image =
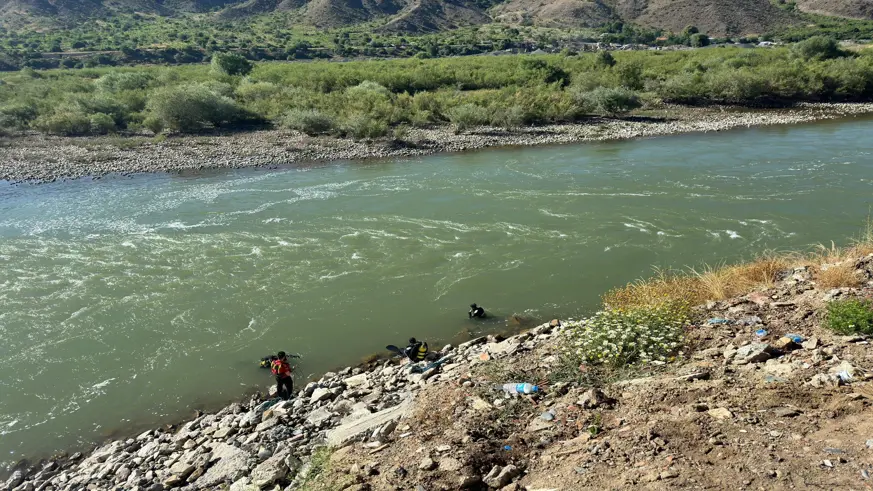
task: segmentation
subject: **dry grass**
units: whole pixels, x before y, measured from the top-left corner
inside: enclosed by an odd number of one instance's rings
[[[731,265],[722,264],[679,272],[675,271],[657,270],[651,278],[638,280],[625,286],[610,290],[602,298],[604,306],[611,308],[647,307],[667,302],[686,302],[692,305],[698,305],[710,300],[721,300],[772,287],[776,282],[781,272],[795,267],[808,266],[813,270],[813,278],[820,288],[856,287],[862,284],[855,267],[857,259],[873,254],[873,218],[868,218],[866,225],[859,236],[847,247],[838,247],[833,243],[829,246],[820,245],[809,253],[766,253],[749,262]]]

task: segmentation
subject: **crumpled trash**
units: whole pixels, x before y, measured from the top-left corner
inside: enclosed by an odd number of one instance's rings
[[[755,333],[758,337],[762,337],[767,335],[768,333],[768,331],[764,329],[759,329],[755,331]]]
[[[731,324],[732,322],[733,321],[727,319],[721,318],[712,318],[708,320],[707,319],[707,324],[713,325],[720,324]]]
[[[784,337],[786,337],[790,338],[793,342],[797,344],[801,344],[804,340],[803,337],[797,334],[789,333],[790,334],[785,334]]]

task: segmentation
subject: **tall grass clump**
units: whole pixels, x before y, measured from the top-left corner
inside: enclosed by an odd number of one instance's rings
[[[641,308],[607,308],[584,320],[569,324],[565,332],[568,339],[565,355],[585,364],[618,367],[630,364],[665,363],[680,352],[683,340],[684,329],[688,322],[688,304],[684,302],[663,302],[657,305]]]
[[[853,299],[831,301],[828,305],[824,323],[827,328],[839,334],[847,335],[858,334],[862,334],[873,335],[873,301],[869,300]]]
[[[335,125],[333,118],[314,109],[303,110],[297,109],[292,109],[287,112],[282,119],[281,124],[284,128],[295,130],[310,136],[313,136],[327,133],[334,129]]]

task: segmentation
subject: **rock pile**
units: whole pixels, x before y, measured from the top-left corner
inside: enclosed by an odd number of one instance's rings
[[[246,403],[235,403],[214,414],[204,414],[174,430],[150,430],[130,439],[113,441],[99,447],[84,458],[80,454],[50,462],[29,472],[17,471],[1,489],[17,491],[57,491],[96,490],[139,491],[228,489],[235,491],[252,491],[262,489],[293,489],[307,476],[309,459],[315,449],[321,446],[341,447],[354,442],[368,442],[369,447],[377,449],[397,431],[399,420],[408,415],[417,391],[446,379],[456,379],[474,363],[478,363],[484,351],[492,360],[533,349],[550,338],[558,331],[547,323],[528,332],[507,338],[481,337],[456,347],[446,346],[439,354],[447,362],[419,373],[412,373],[411,366],[390,360],[374,364],[369,369],[348,367],[336,373],[327,373],[320,380],[308,384],[290,401],[252,399]],[[502,471],[491,477],[500,483],[515,476],[511,471]],[[444,468],[452,464],[441,460],[438,465]]]

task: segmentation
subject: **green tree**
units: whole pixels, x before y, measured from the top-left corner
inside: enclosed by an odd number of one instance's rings
[[[696,33],[691,35],[689,41],[691,46],[697,48],[707,46],[711,43],[709,37],[705,34],[700,33]]]
[[[245,118],[245,113],[229,98],[212,91],[202,84],[185,84],[156,90],[149,98],[147,105],[147,110],[149,114],[147,125],[150,129],[167,130],[186,132],[196,131],[208,127],[237,122]]]
[[[832,38],[824,36],[813,36],[792,46],[792,52],[799,57],[806,60],[819,59],[817,60],[830,59],[846,55],[839,47],[838,43]]]
[[[595,61],[598,66],[605,67],[613,67],[616,63],[616,61],[610,52],[605,50],[597,51]]]
[[[234,53],[216,53],[212,55],[211,66],[214,71],[221,74],[233,76],[240,75],[246,75],[250,73],[253,67],[252,63],[242,56]]]

